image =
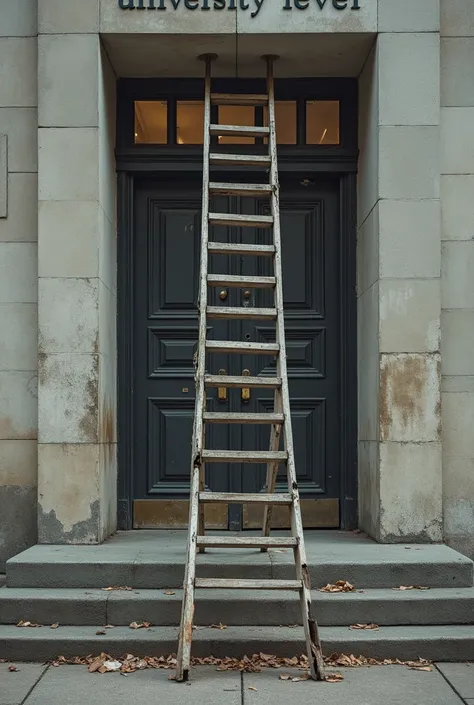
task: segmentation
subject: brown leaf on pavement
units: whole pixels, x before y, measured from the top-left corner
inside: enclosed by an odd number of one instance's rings
[[[287,673],[282,673],[284,674],[280,674],[279,679],[285,681],[291,681],[292,677],[292,675]]]
[[[13,664],[10,664],[8,668],[9,672],[18,672],[19,669]]]
[[[325,586],[319,589],[322,592],[336,593],[343,592],[351,592],[355,590],[355,586],[347,581],[340,580],[333,584],[329,583]]]
[[[57,629],[59,627],[59,623],[54,623],[49,627],[52,629]]]
[[[108,586],[110,587],[101,588],[101,590],[106,591],[132,591],[133,589],[132,587],[126,586]]]
[[[102,658],[98,658],[89,665],[88,670],[91,674],[92,673],[96,671],[103,665],[104,661]]]
[[[104,626],[104,629],[110,629],[115,628],[115,625],[108,624]]]
[[[227,625],[221,624],[223,623],[220,623],[216,624],[212,624],[211,623],[210,628],[216,629],[223,630],[227,629]]]
[[[169,590],[163,593],[164,595],[171,596],[177,594],[173,591]]]
[[[379,626],[378,625],[373,623],[368,624],[364,624],[356,623],[358,624],[354,624],[349,627],[352,630],[378,630]]]
[[[257,692],[257,688],[252,686],[249,686],[248,689],[249,690]]]
[[[426,586],[401,586],[393,588],[393,590],[405,591],[410,590],[429,590],[430,588]]]
[[[30,621],[28,621],[20,620],[17,624],[16,626],[19,627],[30,627],[32,628],[41,627],[42,625],[34,623]]]
[[[103,630],[100,630],[96,631],[96,635],[104,635],[106,634],[105,630],[101,629]]]
[[[331,674],[327,674],[325,678],[326,682],[333,683],[338,683],[344,680],[343,674],[339,673],[329,673]]]
[[[151,623],[145,622],[139,623],[135,621],[131,623],[130,623],[129,627],[132,629],[136,629],[149,628],[151,625]]]

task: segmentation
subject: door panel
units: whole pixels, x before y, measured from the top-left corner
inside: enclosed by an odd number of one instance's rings
[[[135,526],[186,526],[194,395],[193,354],[198,335],[197,305],[201,190],[198,180],[175,184],[157,181],[137,190],[134,264],[135,292],[134,302],[135,336],[134,382]],[[303,186],[300,179],[285,178],[282,183],[281,204],[285,322],[296,467],[306,526],[339,526],[339,465],[339,265],[338,198],[336,185],[327,180]],[[264,487],[266,468],[260,465],[210,465],[206,471],[206,486],[215,491],[259,491]],[[269,426],[228,426],[211,424],[206,431],[208,448],[269,449]],[[275,340],[275,325],[257,321],[250,322],[210,320],[208,334],[211,339],[271,342]],[[275,360],[263,356],[210,355],[206,368],[213,373],[241,374],[247,368],[252,375],[275,375]],[[249,401],[242,399],[241,390],[228,390],[227,401],[218,401],[217,389],[209,392],[208,409],[213,411],[264,412],[273,409],[273,395],[263,390],[252,390]],[[225,274],[273,275],[272,259],[216,255],[210,258],[210,272]],[[210,304],[234,306],[273,306],[272,291],[209,288]],[[231,506],[227,517],[218,506],[207,510],[211,527],[249,528],[261,524],[262,509]],[[210,208],[216,212],[269,214],[269,200],[217,197]],[[268,230],[213,227],[210,239],[225,242],[271,243],[272,237]],[[287,524],[286,510],[274,514],[278,525]],[[286,473],[279,473],[278,489],[286,489]]]

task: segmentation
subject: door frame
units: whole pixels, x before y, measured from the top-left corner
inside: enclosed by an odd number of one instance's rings
[[[117,309],[118,391],[118,529],[127,531],[133,527],[133,479],[135,470],[133,456],[133,332],[134,328],[133,309],[134,194],[137,180],[165,173],[202,172],[202,147],[163,147],[133,144],[133,100],[157,99],[172,89],[173,93],[189,96],[191,85],[194,90],[203,83],[195,80],[152,79],[134,80],[126,79],[119,82],[117,113],[117,221],[118,295]],[[357,503],[358,481],[357,446],[357,326],[356,273],[357,205],[356,194],[358,153],[357,144],[357,82],[352,79],[293,79],[291,83],[292,96],[295,90],[319,99],[339,99],[341,103],[341,144],[337,147],[285,147],[279,159],[279,171],[314,173],[339,178],[339,267],[341,288],[340,295],[341,316],[340,323],[341,364],[340,373],[341,444],[340,513],[340,530],[354,530],[358,526]],[[262,92],[261,81],[249,81],[245,90],[251,93]],[[233,80],[217,79],[225,88],[225,92],[231,92]]]

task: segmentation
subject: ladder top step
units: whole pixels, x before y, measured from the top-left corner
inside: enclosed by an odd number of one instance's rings
[[[277,389],[281,387],[281,379],[277,377],[255,377],[235,376],[213,375],[205,375],[205,383],[206,387],[248,388],[264,388]]]
[[[275,253],[275,246],[271,245],[254,245],[228,243],[208,242],[208,249],[211,254],[222,254],[226,255],[233,254],[237,255],[262,256],[273,256]]]
[[[207,279],[209,284],[213,286],[242,287],[247,286],[253,288],[271,288],[276,285],[276,281],[275,277],[253,276],[227,275],[218,275],[210,274]]]
[[[241,354],[277,355],[280,349],[279,344],[267,343],[220,341],[206,341],[206,349],[210,352],[223,352]]]
[[[211,102],[215,105],[237,105],[256,106],[267,105],[269,100],[267,94],[211,94]]]
[[[248,424],[284,424],[284,414],[264,413],[248,413],[229,413],[205,412],[203,418],[206,423],[225,423]]]
[[[272,194],[272,187],[268,184],[256,184],[212,182],[209,185],[210,194],[223,195],[261,196],[270,195]]]
[[[209,306],[207,309],[207,314],[209,318],[217,318],[224,319],[228,318],[237,319],[255,319],[276,320],[277,316],[277,310],[275,309],[252,308],[236,307],[215,307]]]
[[[273,216],[250,215],[219,213],[209,213],[209,223],[212,225],[226,225],[246,227],[254,227],[269,228],[273,226],[274,220]]]
[[[271,158],[266,155],[251,155],[233,154],[211,153],[209,158],[211,164],[219,164],[241,166],[252,166],[269,167],[271,163]]]
[[[285,451],[246,451],[224,450],[202,450],[202,457],[204,461],[213,463],[224,462],[247,463],[253,463],[286,462],[289,454]]]
[[[236,125],[210,124],[210,131],[211,135],[228,136],[240,136],[261,137],[269,135],[269,128],[262,126],[242,126]]]
[[[250,504],[273,505],[281,505],[292,506],[292,497],[290,494],[276,493],[271,494],[255,493],[227,493],[199,492],[199,501],[205,503]]]
[[[271,590],[290,590],[299,591],[302,587],[302,581],[298,580],[283,580],[275,579],[271,580],[257,579],[229,579],[207,578],[195,578],[195,588],[204,588],[208,589],[215,588],[244,589]]]
[[[296,547],[298,543],[297,537],[253,537],[231,536],[197,536],[197,546],[214,547],[250,548],[279,547]]]

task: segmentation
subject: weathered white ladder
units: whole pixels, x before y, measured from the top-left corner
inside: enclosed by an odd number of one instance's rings
[[[195,588],[289,589],[299,592],[310,673],[314,679],[324,679],[324,666],[317,624],[312,615],[309,572],[306,559],[299,494],[296,478],[290,411],[284,324],[279,200],[273,67],[274,57],[264,57],[267,63],[267,95],[232,95],[211,93],[211,63],[215,55],[202,57],[206,62],[202,222],[202,233],[199,306],[200,310],[199,339],[196,359],[196,401],[193,434],[189,529],[176,680],[187,681],[190,670]],[[206,547],[255,547],[264,551],[272,547],[291,547],[295,553],[296,580],[196,579],[196,553],[204,551]],[[259,537],[205,536],[204,505],[210,502],[259,504],[264,506],[263,535]],[[240,494],[204,492],[205,464],[214,462],[267,463],[266,493]],[[205,448],[205,426],[212,423],[271,424],[270,451],[216,451]],[[206,389],[212,387],[274,389],[274,409],[272,413],[255,414],[209,413],[206,409]],[[236,377],[206,374],[205,366],[206,354],[216,352],[271,355],[276,357],[276,377]],[[276,344],[207,340],[207,318],[260,319],[276,321]],[[246,255],[272,257],[274,262],[274,277],[221,276],[208,273],[208,258],[210,254]],[[272,288],[274,292],[274,308],[240,308],[208,306],[208,286],[249,287]],[[215,194],[226,194],[236,196],[267,196],[271,201],[271,216],[209,213],[209,197]],[[236,126],[211,124],[211,105],[247,105],[268,107],[268,127]],[[223,225],[258,228],[273,228],[273,245],[251,245],[209,242],[209,225]],[[267,137],[270,153],[266,156],[214,153],[210,152],[211,135]],[[210,167],[216,165],[261,166],[269,171],[271,182],[267,185],[244,183],[214,183],[209,180]],[[288,505],[291,513],[291,536],[286,538],[270,538],[270,523],[273,505]],[[274,493],[279,463],[287,464],[288,494]],[[283,430],[284,451],[279,450],[281,430]]]

